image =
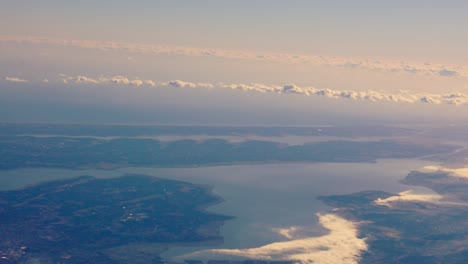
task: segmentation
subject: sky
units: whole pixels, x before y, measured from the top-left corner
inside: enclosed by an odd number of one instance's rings
[[[8,0],[0,2],[0,122],[120,123],[148,124],[294,125],[298,126],[373,123],[411,124],[416,123],[445,124],[466,123],[468,114],[468,16],[468,1],[374,1],[368,0],[346,1],[278,1],[274,0],[204,1],[57,1]]]

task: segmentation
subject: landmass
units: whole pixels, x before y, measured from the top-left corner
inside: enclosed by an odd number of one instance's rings
[[[379,159],[390,158],[414,158],[427,157],[436,160],[446,159],[464,152],[462,144],[457,143],[446,144],[434,139],[440,137],[438,131],[416,128],[407,128],[383,126],[338,126],[294,127],[190,126],[119,125],[54,124],[0,123],[0,170],[8,170],[36,167],[78,169],[110,169],[139,166],[154,167],[190,167],[231,164],[314,162],[375,162]],[[302,144],[287,144],[278,142],[267,137],[282,137],[293,136],[304,137]],[[453,138],[464,140],[464,129],[450,127],[448,132],[452,131]],[[241,143],[225,140],[230,136],[241,136]],[[160,140],[159,136],[174,136],[172,140]],[[312,137],[318,141],[309,142],[307,137]],[[192,140],[191,135],[196,139],[201,136],[202,140]],[[254,136],[265,137],[259,139]]]
[[[110,139],[55,137],[12,136],[0,136],[0,169],[11,169],[39,167],[77,169],[112,169],[122,167],[154,166],[159,167],[188,167],[227,164],[259,163],[298,162],[375,162],[379,159],[388,158],[414,158],[428,155],[447,154],[455,151],[460,147],[448,144],[420,143],[410,141],[390,140],[368,141],[347,141],[343,140],[308,143],[301,145],[288,145],[270,141],[250,140],[242,142],[230,142],[223,139],[210,139],[202,141],[188,140],[179,140],[167,142],[151,139],[126,138]]]
[[[280,127],[270,126],[266,127],[258,126],[197,126],[143,125],[81,124],[14,123],[0,123],[0,135],[57,135],[80,136],[112,136],[129,137],[153,135],[209,135],[213,136],[226,135],[247,135],[270,136],[296,135],[299,136],[335,136],[358,137],[387,136],[407,136],[421,133],[420,129],[395,127],[377,125],[369,126],[362,125],[356,126],[325,126],[303,127]]]
[[[159,253],[171,246],[183,244],[197,245],[210,243],[215,244],[223,242],[219,232],[220,225],[232,217],[210,213],[204,210],[208,206],[221,201],[219,197],[213,195],[207,187],[184,182],[139,175],[128,175],[119,178],[101,179],[85,176],[67,180],[47,182],[17,190],[0,192],[0,264],[13,263],[155,263],[163,261],[158,257]],[[140,249],[133,252],[128,252],[133,247]],[[149,251],[139,252],[146,247]],[[126,249],[128,253],[123,255]]]

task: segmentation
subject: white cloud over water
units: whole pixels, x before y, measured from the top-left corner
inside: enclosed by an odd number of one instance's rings
[[[318,237],[311,237],[292,239],[288,241],[271,243],[257,248],[237,249],[215,249],[199,251],[186,255],[180,257],[184,259],[210,257],[227,258],[231,257],[245,259],[282,260],[293,260],[303,263],[326,264],[346,263],[351,264],[358,262],[362,253],[368,249],[364,238],[359,238],[357,224],[346,220],[334,214],[319,215],[319,220],[321,225],[330,231],[329,234]]]
[[[292,227],[280,228],[274,228],[273,231],[288,239],[293,239],[296,235],[298,233],[301,231],[301,228],[297,226],[290,226]]]

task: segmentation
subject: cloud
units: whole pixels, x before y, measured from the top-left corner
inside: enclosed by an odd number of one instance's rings
[[[322,226],[330,231],[329,234],[318,237],[294,238],[290,233],[291,240],[283,242],[276,242],[255,248],[239,249],[214,249],[198,251],[187,255],[180,256],[181,259],[190,259],[203,258],[212,259],[215,257],[220,259],[230,257],[244,259],[281,260],[289,260],[304,263],[324,264],[347,263],[351,264],[359,262],[361,253],[368,249],[365,238],[358,238],[358,232],[357,223],[348,221],[334,214],[319,215],[319,221]]]
[[[163,55],[196,56],[208,56],[229,59],[256,60],[297,64],[305,64],[368,70],[411,74],[416,75],[452,77],[468,77],[468,65],[452,65],[423,62],[410,62],[398,60],[369,58],[363,57],[356,58],[329,56],[324,56],[305,54],[297,54],[266,52],[260,53],[253,51],[214,49],[173,46],[141,44],[131,43],[100,41],[71,40],[20,36],[6,36],[4,35],[0,37],[0,42],[24,44],[34,44],[76,47],[86,49],[94,49],[106,51],[114,51]]]
[[[214,86],[214,85],[207,83],[199,83],[187,82],[179,80],[174,80],[172,81],[167,82],[160,84],[163,86],[171,86],[179,88],[213,88]]]
[[[462,178],[467,178],[468,180],[468,167],[465,167],[453,169],[440,166],[427,166],[423,168],[424,171],[429,172],[439,172],[448,173],[450,176]]]
[[[443,196],[436,193],[431,194],[419,193],[412,190],[408,190],[400,193],[396,196],[392,196],[384,199],[379,198],[374,202],[379,205],[390,207],[393,207],[392,203],[401,202],[421,202],[437,204],[442,205],[450,205],[467,206],[468,204],[448,201],[444,201]]]
[[[441,203],[442,196],[438,194],[423,194],[412,191],[414,190],[409,190],[407,191],[401,192],[396,196],[392,196],[384,199],[378,198],[375,202],[376,204],[385,206],[389,207],[393,207],[390,205],[395,202],[425,202],[439,204]]]
[[[27,80],[15,77],[5,77],[5,79],[4,77],[5,81],[17,83],[24,83],[29,81]]]
[[[301,230],[303,228],[296,226],[291,226],[293,227],[279,228],[274,228],[273,231],[290,240],[294,238]]]
[[[164,82],[158,82],[151,80],[144,80],[122,76],[103,77],[69,76],[62,74],[60,82],[67,84],[91,84],[95,85],[106,84],[110,84],[130,86],[144,86],[157,88],[166,87],[182,88],[205,89],[225,89],[256,92],[263,93],[290,94],[305,96],[322,97],[326,98],[376,102],[407,103],[441,104],[456,105],[468,105],[468,94],[457,92],[445,94],[432,94],[412,93],[408,91],[401,91],[398,93],[388,93],[371,90],[364,91],[344,90],[328,89],[330,88],[321,89],[310,86],[306,87],[301,87],[293,84],[283,85],[269,85],[257,83],[245,84],[234,84],[194,82],[175,80]]]
[[[133,87],[152,87],[156,88],[167,87],[182,88],[205,89],[226,89],[264,93],[289,94],[308,96],[321,97],[333,99],[341,99],[376,102],[407,103],[442,104],[455,105],[468,105],[468,94],[458,92],[443,94],[433,94],[413,93],[406,91],[401,91],[398,93],[389,93],[371,90],[364,91],[344,90],[328,89],[330,88],[321,89],[310,86],[306,87],[301,87],[293,84],[283,85],[269,85],[257,83],[245,84],[234,84],[194,82],[175,80],[164,82],[158,82],[147,79],[131,78],[121,75],[106,77],[102,76],[98,77],[89,77],[80,75],[76,76],[68,76],[62,73],[58,81],[67,84],[80,84],[101,85],[105,84],[112,85],[121,85]],[[12,77],[5,77],[5,81],[21,83],[28,82],[28,80]],[[43,79],[43,83],[50,82],[50,79]]]
[[[151,80],[143,80],[136,78],[132,79],[124,76],[100,77],[96,78],[92,78],[84,76],[67,76],[62,74],[61,82],[68,84],[72,83],[77,84],[93,84],[97,85],[102,84],[114,84],[118,85],[137,86],[145,86],[156,87],[158,84]]]

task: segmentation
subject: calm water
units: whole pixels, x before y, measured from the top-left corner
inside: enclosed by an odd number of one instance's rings
[[[322,136],[298,136],[294,135],[272,136],[246,135],[155,135],[133,136],[99,136],[85,135],[79,136],[44,134],[22,134],[21,136],[27,136],[41,138],[54,138],[58,137],[73,138],[90,138],[102,140],[131,139],[151,139],[166,142],[172,142],[182,140],[193,140],[199,142],[201,142],[212,139],[224,140],[230,143],[237,143],[252,140],[264,141],[280,143],[290,145],[300,145],[310,143],[333,141],[344,140],[358,142],[378,141],[386,139],[390,139],[389,137],[354,137]],[[396,139],[394,136],[391,139]]]
[[[320,195],[344,194],[367,190],[381,190],[395,193],[410,189],[427,190],[423,188],[416,188],[399,184],[397,180],[404,178],[409,171],[418,169],[431,164],[427,161],[413,160],[381,160],[377,163],[312,163],[241,165],[190,168],[126,168],[114,170],[77,170],[55,169],[24,169],[0,172],[0,189],[5,190],[18,188],[43,181],[68,178],[84,175],[90,175],[100,178],[116,177],[129,173],[136,173],[181,180],[213,186],[213,192],[225,199],[223,203],[210,207],[209,211],[235,216],[234,220],[228,221],[222,228],[221,232],[225,239],[224,244],[218,247],[227,248],[242,248],[259,246],[284,239],[277,234],[273,229],[294,226],[306,227],[308,233],[303,235],[312,236],[323,234],[324,230],[317,224],[316,213],[331,210],[315,198]],[[201,249],[203,247],[180,247],[171,249],[165,256],[168,257]]]

